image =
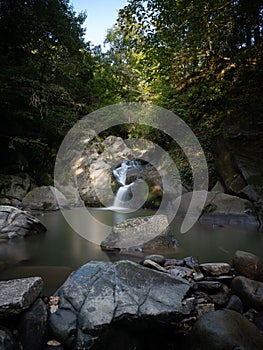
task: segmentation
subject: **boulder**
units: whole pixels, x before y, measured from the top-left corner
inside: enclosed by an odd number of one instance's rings
[[[206,200],[205,205],[199,219],[202,222],[206,222],[215,224],[232,225],[248,225],[258,227],[259,223],[257,218],[254,212],[254,208],[251,201],[227,194],[219,192],[212,192],[200,191],[196,193],[202,198],[206,195]],[[179,214],[184,215],[187,211],[189,207],[191,200],[193,192],[189,192],[184,194],[175,201],[180,201],[180,205],[178,211]],[[198,202],[195,209],[195,207],[192,209],[194,214],[198,208]]]
[[[238,296],[242,301],[244,305],[247,309],[251,308],[255,308],[257,310],[263,310],[263,283],[258,281],[252,280],[249,279],[243,276],[238,276],[233,279],[231,287],[232,287],[232,292]]]
[[[128,250],[158,250],[170,247],[174,247],[176,242],[172,234],[169,229],[169,225],[167,217],[164,215],[155,215],[151,216],[139,217],[136,218],[128,219],[114,226],[111,232],[105,240],[101,242],[101,247],[106,250],[121,250],[119,251]]]
[[[43,282],[42,278],[38,277],[32,277],[28,278],[24,278],[5,281],[0,281],[0,291],[1,289],[0,298],[0,319],[19,314],[24,310],[30,307],[42,291],[43,287]]]
[[[213,151],[215,159],[215,164],[217,171],[219,174],[227,191],[241,197],[246,198],[253,202],[258,214],[259,220],[262,225],[263,215],[263,203],[262,199],[263,195],[263,185],[262,181],[263,171],[262,144],[262,128],[258,127],[257,130],[251,130],[251,125],[255,125],[249,121],[246,126],[237,131],[233,134],[227,131],[228,136],[227,139],[222,136],[215,138],[213,146]]]
[[[58,309],[50,315],[49,324],[53,337],[71,349],[89,349],[100,340],[106,337],[110,327],[116,324],[122,328],[126,326],[126,331],[134,330],[132,324],[140,322],[140,333],[143,328],[144,321],[155,322],[173,320],[179,320],[185,312],[183,300],[190,287],[186,281],[142,266],[131,261],[105,262],[92,261],[81,267],[70,276],[56,294],[60,298]]]
[[[21,201],[30,190],[32,185],[31,179],[28,174],[24,173],[26,174],[10,175],[6,175],[0,174],[0,204],[3,205],[20,205]]]
[[[41,298],[38,298],[30,307],[29,309],[24,311],[21,315],[19,322],[19,326],[20,340],[22,344],[24,350],[36,350],[43,349],[46,343],[47,331],[47,318],[48,320],[47,306]]]
[[[4,327],[0,326],[0,349],[3,350],[18,350],[18,347],[15,339],[13,335],[10,330],[9,330]]]
[[[213,276],[218,276],[226,274],[228,274],[230,271],[231,266],[227,263],[202,263],[201,265],[200,263],[200,268],[207,274]]]
[[[251,253],[244,251],[240,251],[240,250],[235,252],[235,254],[233,258],[232,264],[238,275],[242,275],[248,278],[257,280],[262,281],[263,281],[263,262],[255,255]]]
[[[60,209],[60,207],[57,200],[57,196],[59,198],[59,202],[62,207],[65,208],[69,207],[69,203],[64,195],[55,188],[51,186],[40,186],[42,187],[37,187],[35,188],[26,195],[22,201],[22,205],[27,208],[35,210],[56,210]]]
[[[256,327],[256,326],[249,321],[243,316],[236,312],[231,310],[217,310],[204,314],[195,324],[191,330],[184,348],[190,350],[202,350],[206,349],[221,350],[243,349],[248,350],[261,350],[263,347],[263,335]]]
[[[25,237],[31,235],[45,232],[46,230],[45,226],[41,223],[39,219],[36,218],[27,212],[11,206],[0,206],[0,239],[8,239],[21,237]]]

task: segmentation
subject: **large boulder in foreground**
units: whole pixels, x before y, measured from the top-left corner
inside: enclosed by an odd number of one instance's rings
[[[128,219],[114,226],[111,233],[109,235],[105,240],[101,242],[101,247],[106,250],[150,250],[166,248],[175,246],[176,242],[169,230],[169,223],[166,215],[155,215],[151,216],[139,217],[136,218]]]
[[[148,319],[153,322],[169,320],[178,320],[186,311],[182,301],[191,286],[185,280],[146,268],[138,264],[129,261],[107,262],[92,261],[81,267],[70,276],[56,294],[60,297],[58,309],[50,315],[49,323],[54,338],[62,342],[71,349],[90,349],[98,340],[106,337],[110,327],[117,323],[125,328],[125,324],[132,328],[130,322],[138,323]]]
[[[39,219],[36,218],[29,213],[14,207],[10,206],[0,206],[0,240],[27,236],[39,233],[45,232],[46,230],[45,226],[41,223]]]
[[[0,298],[0,319],[19,314],[24,310],[30,307],[31,305],[37,298],[43,290],[43,282],[42,278],[38,277],[31,277],[29,278],[24,278],[5,281],[0,281],[0,291],[1,289]]]
[[[189,336],[189,341],[185,349],[192,350],[204,350],[208,349],[219,350],[231,350],[235,349],[254,350],[259,350],[263,349],[263,334],[258,330],[254,324],[253,324],[240,314],[231,310],[219,310],[204,314],[195,324]]]
[[[60,208],[59,204],[64,208],[69,207],[69,203],[64,195],[55,188],[51,186],[40,186],[42,187],[37,187],[35,188],[26,195],[22,201],[22,205],[27,208],[35,210],[59,210]],[[58,203],[57,197],[58,199],[59,197],[59,203]]]
[[[259,225],[259,221],[255,215],[255,211],[252,203],[248,200],[220,192],[215,192],[197,191],[196,194],[200,196],[200,201],[205,198],[205,204],[199,219],[202,222],[206,222],[215,224],[232,225],[246,225],[258,227]],[[178,209],[179,214],[184,215],[187,211],[192,198],[193,192],[189,192],[184,194],[175,201],[180,201],[179,211]],[[197,206],[192,208],[192,213],[198,212],[200,203],[197,200],[196,205]]]

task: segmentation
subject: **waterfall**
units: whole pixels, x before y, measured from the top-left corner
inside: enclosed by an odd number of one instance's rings
[[[121,185],[116,194],[112,209],[117,208],[121,209],[122,208],[130,208],[129,205],[129,201],[130,201],[132,197],[132,193],[131,189],[134,184],[134,182],[130,183],[131,184],[126,184],[128,176],[132,174],[135,179],[137,180],[138,176],[141,171],[142,167],[140,162],[135,160],[130,160],[132,161],[126,161],[122,162],[120,166],[112,171],[116,179],[120,185]]]

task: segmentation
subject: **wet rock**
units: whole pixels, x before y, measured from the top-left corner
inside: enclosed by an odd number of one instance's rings
[[[199,265],[199,260],[196,258],[191,256],[189,257],[184,258],[184,262],[186,266],[192,269],[198,269]]]
[[[221,289],[222,289],[222,284],[220,282],[208,281],[201,281],[196,283],[199,289],[204,290],[208,292],[215,292]]]
[[[235,254],[233,258],[232,264],[238,275],[242,275],[248,278],[263,281],[263,264],[257,256],[251,253],[244,251],[239,251],[241,250],[235,252]]]
[[[212,276],[218,276],[226,274],[230,272],[230,265],[227,263],[204,263],[200,265],[201,270],[205,273]]]
[[[229,300],[229,288],[225,285],[223,285],[221,291],[220,291],[215,294],[210,294],[209,297],[211,301],[211,302],[215,304],[215,306],[222,308],[226,306]]]
[[[263,334],[257,329],[255,325],[248,321],[245,317],[234,311],[230,310],[218,310],[204,314],[194,325],[190,333],[184,348],[190,350],[202,350],[206,349],[221,350],[245,349],[248,350],[261,350],[263,347]]]
[[[8,239],[20,237],[24,237],[36,234],[45,232],[46,230],[45,226],[41,223],[39,219],[36,218],[29,213],[14,207],[10,206],[0,206],[0,239]]]
[[[42,299],[38,298],[30,307],[30,308],[22,313],[19,324],[20,338],[23,348],[23,350],[38,350],[43,348],[46,342],[47,330],[47,321],[48,317],[46,304],[44,303]]]
[[[24,207],[35,210],[59,210],[61,205],[65,209],[71,205],[69,203],[65,196],[54,187],[52,186],[40,186],[42,187],[37,187],[35,188],[31,191],[23,198],[22,203],[23,207]],[[59,204],[57,199],[57,198],[59,198]]]
[[[165,262],[164,266],[166,267],[173,266],[184,266],[184,262],[183,260],[173,259],[166,259]]]
[[[228,309],[238,312],[242,314],[244,310],[244,306],[241,300],[237,295],[233,294],[232,294],[226,307]]]
[[[232,292],[238,296],[242,301],[245,307],[248,308],[254,308],[258,310],[263,310],[263,283],[258,281],[252,280],[249,279],[243,276],[239,276],[233,279],[231,287],[232,287]]]
[[[3,350],[18,350],[18,347],[15,339],[13,335],[9,330],[4,327],[0,326],[0,349]]]
[[[193,278],[196,282],[201,281],[205,278],[204,277],[203,273],[199,272],[194,272],[193,274]]]
[[[167,270],[161,266],[157,263],[149,259],[145,259],[143,263],[143,266],[151,268],[161,272],[165,272],[166,274]]]
[[[186,267],[182,267],[178,266],[179,267],[175,267],[168,270],[168,273],[172,275],[173,276],[184,278],[184,277],[188,277],[192,275],[192,270]]]
[[[82,348],[89,349],[100,340],[106,337],[109,328],[117,319],[124,326],[125,320],[130,322],[137,322],[149,320],[156,323],[161,317],[162,321],[180,318],[184,312],[183,299],[190,287],[186,281],[143,267],[138,264],[129,261],[107,262],[96,262],[92,261],[83,266],[70,276],[57,293],[60,298],[59,307],[50,317],[49,323],[54,339],[63,342],[71,349],[78,349]],[[129,329],[133,328],[131,323]]]
[[[158,264],[162,266],[164,266],[165,260],[164,256],[163,255],[159,255],[155,254],[156,255],[149,255],[145,257],[145,260],[151,260]]]
[[[43,280],[39,277],[32,277],[28,278],[24,278],[5,281],[0,281],[0,291],[1,289],[0,297],[0,318],[5,318],[14,315],[20,314],[24,310],[30,307],[30,306],[36,299],[42,291],[43,287]]]
[[[164,215],[155,215],[153,216],[139,217],[126,220],[114,226],[111,233],[109,235],[101,244],[102,249],[109,250],[147,250],[153,250],[162,249],[175,246],[176,242],[173,236],[169,230],[169,225],[167,217]]]

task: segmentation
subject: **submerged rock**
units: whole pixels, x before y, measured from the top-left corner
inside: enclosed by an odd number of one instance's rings
[[[62,207],[69,207],[69,203],[64,195],[55,188],[51,186],[40,186],[42,187],[37,187],[35,188],[26,195],[22,201],[22,205],[27,208],[29,208],[35,210],[58,210],[60,207],[57,198],[59,198],[59,202]]]
[[[249,321],[243,316],[236,312],[231,310],[218,310],[204,314],[195,324],[189,335],[189,338],[185,347],[183,348],[190,350],[202,350],[206,349],[221,350],[231,350],[235,349],[254,350],[261,350],[263,347],[263,335],[256,327],[256,326]]]
[[[45,226],[40,222],[40,220],[36,218],[27,212],[11,206],[0,206],[0,239],[7,239],[12,238],[23,237],[39,233],[45,232],[46,230]]]
[[[143,267],[138,264],[129,261],[107,262],[99,262],[93,261],[80,268],[70,276],[57,293],[60,298],[58,310],[51,314],[49,322],[53,337],[72,349],[89,349],[99,340],[105,338],[110,327],[118,321],[123,327],[131,322],[140,322],[149,321],[154,322],[180,319],[185,312],[183,300],[190,287],[188,283],[180,278],[176,278],[160,272]],[[131,324],[128,329],[132,328]]]
[[[43,287],[43,282],[42,278],[38,277],[32,277],[28,278],[24,278],[5,281],[0,281],[0,291],[1,289],[0,298],[0,319],[5,318],[9,316],[20,314],[24,310],[30,307],[30,306],[36,299],[42,291]]]

